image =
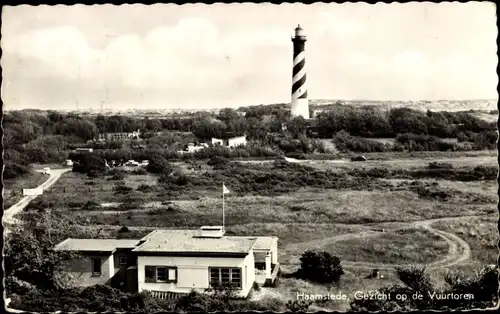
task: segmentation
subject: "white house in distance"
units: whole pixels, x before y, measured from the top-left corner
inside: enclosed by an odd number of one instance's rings
[[[185,294],[191,291],[206,292],[218,286],[231,285],[238,297],[247,297],[255,282],[259,284],[273,283],[279,270],[278,255],[278,238],[273,236],[227,236],[222,226],[204,226],[197,230],[156,230],[139,240],[68,239],[57,245],[55,250],[69,250],[81,252],[83,257],[70,263],[70,273],[76,273],[81,280],[76,284],[89,285],[100,283],[112,283],[130,292],[150,291],[153,295],[163,298],[173,294]]]
[[[223,139],[212,138],[212,145],[215,146],[217,145],[231,147],[229,148],[234,148],[242,146],[244,146],[247,144],[246,135],[241,135],[243,136],[231,137],[225,140]]]
[[[191,154],[206,148],[208,147],[208,144],[204,143],[200,143],[199,145],[195,145],[194,143],[188,143],[188,144],[185,149],[177,152],[181,154],[187,153]]]

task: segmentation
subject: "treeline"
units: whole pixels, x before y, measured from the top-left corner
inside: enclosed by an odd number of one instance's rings
[[[433,112],[429,110],[425,112],[404,108],[397,108],[384,111],[378,108],[366,107],[357,108],[349,107],[339,107],[338,109],[319,113],[317,117],[317,131],[321,137],[329,138],[336,133],[343,130],[355,136],[378,138],[393,138],[398,134],[410,133],[422,135],[428,135],[440,138],[459,138],[465,135],[469,137],[473,134],[496,130],[496,123],[483,120],[475,116],[469,112],[448,112],[444,111],[438,112]]]
[[[25,111],[6,112],[4,116],[5,178],[13,178],[28,172],[30,163],[58,163],[67,158],[68,151],[76,147],[87,146],[104,151],[107,159],[145,159],[153,151],[171,158],[209,158],[217,154],[226,157],[269,157],[284,154],[300,155],[325,152],[325,147],[317,138],[332,139],[340,150],[360,152],[411,151],[438,150],[468,150],[495,149],[497,136],[496,125],[478,118],[468,112],[423,112],[402,108],[383,111],[377,108],[339,106],[318,115],[314,124],[300,117],[292,119],[285,105],[279,105],[246,107],[235,110],[226,108],[215,114],[204,112],[159,119],[138,118],[127,116],[80,116],[72,113]],[[251,143],[248,147],[230,151],[222,149],[207,149],[190,156],[180,156],[176,151],[184,149],[188,143],[209,141],[213,137],[222,138],[244,134]],[[128,132],[141,131],[141,141],[126,144],[122,142],[86,143],[103,133]],[[394,145],[382,144],[378,141],[370,138],[396,138]],[[459,143],[451,143],[443,138],[456,138]],[[281,129],[286,124],[286,130]]]

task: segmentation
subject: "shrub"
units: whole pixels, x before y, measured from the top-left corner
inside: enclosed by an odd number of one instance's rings
[[[224,157],[220,156],[215,156],[211,158],[210,159],[207,163],[207,165],[214,166],[219,166],[228,164],[228,159]]]
[[[429,169],[452,169],[453,167],[453,165],[449,163],[431,162],[428,166]]]
[[[345,151],[360,152],[379,152],[392,151],[393,148],[380,142],[374,140],[352,136],[344,131],[340,131],[334,136],[333,141],[339,150]]]
[[[133,170],[132,169],[131,173],[137,175],[146,175],[148,172],[145,168],[141,167],[138,168]]]
[[[328,252],[317,252],[308,250],[302,254],[300,259],[301,263],[300,269],[298,271],[297,275],[301,278],[307,279],[319,283],[326,283],[339,282],[341,277],[344,273],[338,257],[332,255]]]
[[[100,207],[100,205],[94,201],[90,200],[85,203],[82,208],[84,210],[94,210]]]
[[[301,312],[305,313],[312,304],[312,302],[311,301],[299,300],[289,300],[286,304],[286,308],[288,311],[295,312]]]
[[[114,188],[115,193],[120,194],[126,194],[132,191],[132,188],[124,185],[116,185]]]
[[[30,173],[30,169],[26,166],[9,160],[5,160],[5,166],[3,174],[3,178],[6,179],[11,179],[19,177],[26,174]]]
[[[187,185],[189,182],[189,176],[183,173],[179,173],[175,181],[176,184],[182,186]]]
[[[130,231],[128,227],[127,226],[123,226],[119,229],[119,233],[125,233]]]
[[[260,291],[260,285],[256,282],[254,282],[252,286],[252,288],[256,291]]]
[[[147,172],[158,174],[170,174],[173,170],[172,166],[170,164],[167,159],[161,156],[154,156],[154,157],[150,159],[149,163],[146,167]]]
[[[73,172],[77,172],[82,173],[89,174],[90,177],[95,177],[101,174],[105,169],[105,162],[101,157],[96,154],[91,153],[79,154],[73,153],[69,155],[69,159],[73,160]]]
[[[145,184],[140,184],[137,188],[138,191],[145,193],[151,192],[153,189],[153,187],[149,185]]]
[[[121,172],[116,172],[108,179],[110,180],[119,181],[124,179],[125,177],[125,173],[120,171]]]
[[[498,287],[498,267],[495,265],[484,267],[480,273],[472,277],[466,277],[458,273],[449,273],[444,278],[447,285],[443,287],[434,286],[429,276],[423,268],[415,267],[397,270],[397,276],[403,282],[404,286],[396,285],[391,286],[380,289],[376,292],[394,295],[398,294],[408,296],[403,300],[377,300],[377,298],[369,299],[359,299],[351,302],[351,310],[356,311],[406,311],[419,309],[420,310],[460,310],[478,308],[485,308],[494,306],[497,301]],[[432,293],[443,294],[470,294],[473,298],[432,298]],[[421,294],[422,298],[412,298],[416,294]]]

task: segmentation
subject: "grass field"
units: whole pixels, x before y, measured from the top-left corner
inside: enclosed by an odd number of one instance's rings
[[[326,250],[333,253],[337,256],[343,256],[346,260],[355,261],[360,261],[391,264],[422,264],[432,262],[447,253],[448,249],[447,243],[442,239],[424,229],[410,229],[387,232],[377,237],[368,237],[335,242],[325,247]],[[360,248],[355,250],[352,248]]]
[[[406,180],[387,178],[363,178],[345,174],[357,168],[361,174],[371,168],[389,167],[393,170],[427,168],[430,162],[435,161],[451,163],[456,171],[473,168],[478,165],[497,166],[496,155],[484,151],[470,153],[469,158],[463,153],[422,154],[418,157],[399,159],[397,153],[385,161],[382,154],[367,163],[334,163],[329,167],[325,161],[310,164],[315,171],[336,170],[332,178],[306,171],[297,164],[277,169],[273,164],[241,164],[221,171],[202,164],[202,169],[193,170],[185,163],[174,164],[190,176],[189,183],[182,186],[160,184],[154,175],[128,175],[122,180],[110,180],[110,176],[92,179],[76,173],[66,173],[39,201],[50,203],[53,209],[63,212],[77,223],[103,229],[102,235],[116,237],[142,237],[148,230],[137,230],[132,227],[197,228],[201,225],[219,225],[222,221],[222,205],[221,184],[223,180],[231,193],[225,197],[227,234],[240,235],[274,235],[279,237],[279,258],[283,273],[276,288],[264,288],[254,296],[260,300],[277,295],[285,299],[295,299],[297,292],[310,293],[342,292],[349,293],[399,282],[392,271],[384,272],[384,279],[365,279],[371,270],[348,268],[339,286],[322,286],[287,276],[297,269],[300,256],[307,249],[325,250],[339,257],[342,261],[392,264],[429,263],[446,257],[450,249],[449,242],[424,228],[408,227],[410,222],[418,222],[446,217],[477,216],[432,222],[433,228],[455,234],[467,242],[471,250],[472,257],[448,269],[470,271],[484,264],[494,263],[498,255],[495,245],[498,235],[496,227],[497,211],[497,182],[491,179],[466,181],[430,178]],[[345,310],[348,304],[336,301],[315,304],[320,309]],[[121,185],[130,188],[125,193],[117,192],[114,188]],[[282,181],[268,177],[270,173],[284,177]],[[137,189],[143,184],[151,188],[144,193]],[[130,232],[117,232],[123,226],[129,226]],[[434,270],[436,277],[446,270]],[[84,206],[89,201],[95,202],[94,206]],[[274,193],[266,193],[266,189],[273,189]]]
[[[17,203],[22,198],[23,194],[22,190],[24,189],[35,188],[48,179],[47,176],[42,174],[38,172],[33,172],[18,178],[14,179],[4,179],[4,189],[3,193],[4,203],[4,208],[7,209],[11,206]]]
[[[499,239],[498,234],[498,229],[497,225],[498,217],[491,216],[489,217],[477,217],[466,220],[447,223],[439,222],[434,224],[433,226],[441,230],[455,233],[461,238],[467,242],[471,248],[472,257],[468,262],[463,269],[468,269],[472,270],[477,269],[486,264],[496,264],[499,254],[497,243]]]

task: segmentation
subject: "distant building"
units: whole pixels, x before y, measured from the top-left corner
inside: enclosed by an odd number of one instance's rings
[[[240,135],[242,136],[229,137],[225,139],[212,138],[211,142],[213,146],[218,146],[216,145],[231,147],[229,148],[234,148],[242,146],[245,146],[247,143],[246,135]]]
[[[179,151],[177,152],[181,154],[187,153],[191,154],[206,148],[209,147],[208,144],[204,143],[200,143],[199,145],[195,145],[194,143],[189,143],[185,148],[185,150]]]
[[[247,297],[255,282],[259,284],[272,283],[276,278],[279,269],[278,256],[278,238],[273,236],[226,236],[222,226],[204,226],[197,230],[156,230],[141,239],[133,240],[87,239],[68,239],[55,246],[56,251],[68,250],[82,253],[83,257],[75,260],[69,265],[69,272],[75,276],[77,285],[84,286],[107,283],[116,284],[127,292],[151,292],[154,296],[163,297],[170,293],[186,294],[193,290],[200,292],[204,292],[221,285],[231,285],[238,296]]]
[[[102,133],[98,134],[98,136],[97,140],[102,142],[103,141],[126,141],[136,139],[140,139],[141,134],[139,129],[138,131],[129,132],[109,133]]]
[[[212,138],[212,140],[211,141],[213,146],[219,145],[224,146],[224,140],[222,139]]]
[[[228,139],[228,146],[232,148],[234,147],[245,146],[247,143],[246,136],[238,136],[240,137],[236,137]]]
[[[130,167],[136,167],[140,166],[140,163],[134,160],[130,160],[126,162],[125,165],[125,166]]]
[[[76,148],[75,151],[77,153],[91,153],[93,152],[93,148]]]

